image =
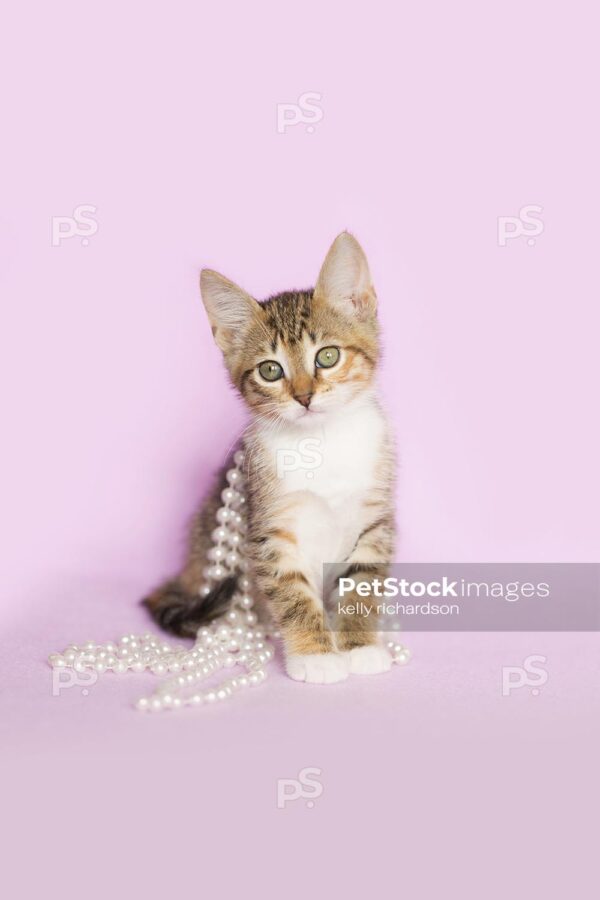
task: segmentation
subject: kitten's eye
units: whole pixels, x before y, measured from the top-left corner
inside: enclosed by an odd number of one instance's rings
[[[337,347],[324,347],[316,354],[316,366],[320,368],[329,368],[335,365],[338,361],[341,353]]]
[[[264,380],[271,382],[279,380],[283,375],[283,368],[278,362],[272,361],[265,361],[259,365],[258,369],[261,376]]]

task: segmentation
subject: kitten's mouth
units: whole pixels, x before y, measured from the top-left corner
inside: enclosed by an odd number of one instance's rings
[[[294,415],[285,417],[287,421],[296,422],[306,422],[307,420],[322,416],[324,412],[323,410],[319,410],[312,408],[304,408],[298,409],[293,407]]]

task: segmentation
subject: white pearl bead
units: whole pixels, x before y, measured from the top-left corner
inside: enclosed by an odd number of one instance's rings
[[[229,505],[235,497],[236,493],[232,488],[225,488],[221,494],[221,498],[224,504]]]
[[[229,568],[234,568],[239,566],[241,559],[239,555],[234,551],[232,551],[228,553],[227,552],[225,560],[226,564]]]
[[[222,507],[217,510],[216,517],[217,521],[221,524],[225,524],[227,522],[234,521],[236,514],[232,512],[226,507]]]
[[[233,487],[237,485],[241,484],[243,477],[240,471],[234,468],[229,470],[226,475],[227,480],[229,484]]]
[[[137,709],[142,710],[146,710],[149,708],[150,702],[147,698],[141,698],[137,701],[136,705]]]
[[[233,458],[236,465],[241,468],[244,462],[244,453],[241,449],[236,451]]]
[[[212,534],[212,538],[213,542],[217,543],[221,543],[229,541],[232,533],[224,526],[219,526],[213,530]]]
[[[212,561],[219,562],[226,558],[228,552],[221,546],[211,547],[207,553],[207,558]]]

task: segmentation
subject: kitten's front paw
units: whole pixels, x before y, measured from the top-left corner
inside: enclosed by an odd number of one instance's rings
[[[348,656],[344,654],[327,653],[323,654],[308,654],[304,655],[296,654],[287,655],[286,666],[288,675],[294,680],[318,684],[328,684],[338,682],[346,679],[350,672]]]
[[[377,674],[391,670],[392,660],[390,653],[384,647],[377,645],[371,645],[367,646],[359,647],[353,649],[346,654],[349,661],[350,672],[353,674]]]

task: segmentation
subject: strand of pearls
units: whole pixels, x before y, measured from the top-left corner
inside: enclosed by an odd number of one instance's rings
[[[167,676],[151,696],[138,699],[136,709],[147,711],[159,711],[219,702],[230,698],[240,690],[261,684],[267,676],[265,667],[274,657],[273,640],[279,638],[279,633],[262,627],[255,612],[250,580],[247,575],[248,564],[243,554],[243,540],[246,532],[245,499],[243,491],[243,451],[236,451],[234,465],[226,474],[228,485],[221,494],[222,505],[216,513],[216,526],[212,533],[213,544],[209,551],[200,596],[206,596],[223,579],[232,575],[237,575],[237,587],[229,612],[198,631],[194,645],[190,647],[172,647],[160,637],[147,633],[142,635],[128,634],[113,642],[99,644],[89,641],[81,645],[71,644],[61,653],[52,654],[48,661],[53,668],[69,667],[79,672],[94,671],[99,674],[149,671],[158,676]],[[237,665],[243,671],[206,690],[201,689],[201,684],[222,669],[233,670]],[[409,651],[400,644],[390,640],[387,645],[395,663],[404,664],[410,659]]]

